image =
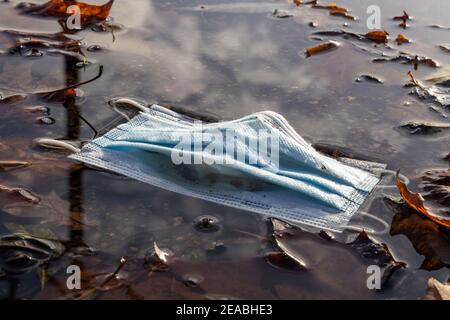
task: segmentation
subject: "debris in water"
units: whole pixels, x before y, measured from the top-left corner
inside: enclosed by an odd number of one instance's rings
[[[441,227],[423,215],[420,215],[404,201],[400,201],[393,199],[387,197],[385,200],[389,206],[393,208],[395,215],[392,220],[390,232],[391,236],[400,235],[406,236],[412,244],[417,253],[425,257],[420,268],[426,270],[436,270],[445,267],[450,267],[450,241],[447,236],[443,231]]]
[[[446,123],[425,122],[419,121],[409,121],[399,126],[401,128],[405,128],[409,129],[411,134],[423,134],[427,135],[430,134],[434,134],[442,132],[444,130],[449,130],[450,128],[450,124]]]
[[[48,107],[42,106],[31,106],[29,107],[25,107],[24,110],[25,112],[34,113],[49,113],[50,109]]]
[[[444,107],[448,107],[450,104],[450,81],[445,81],[439,82],[431,86],[427,86],[421,83],[420,81],[416,80],[412,72],[409,70],[408,75],[410,81],[410,85],[414,86],[415,90],[412,92],[416,95],[421,99],[430,100]]]
[[[57,121],[54,118],[46,116],[42,117],[37,118],[37,122],[43,124],[47,125],[51,125],[55,123]]]
[[[166,271],[169,267],[169,260],[173,255],[170,251],[166,250],[160,249],[156,242],[154,242],[153,245],[153,250],[150,254],[150,255],[145,258],[145,265],[150,268],[150,272],[157,271]]]
[[[386,244],[376,242],[369,238],[369,237],[365,231],[361,231],[355,240],[348,245],[354,248],[360,254],[365,258],[369,259],[377,265],[383,268],[384,270],[381,282],[383,288],[395,271],[401,268],[406,267],[406,264],[402,262],[397,262],[389,250]]]
[[[6,193],[13,196],[18,196],[22,199],[19,200],[24,200],[34,204],[36,204],[40,202],[40,198],[32,192],[22,188],[14,188],[8,187],[4,185],[0,185],[0,193]]]
[[[387,43],[389,34],[385,31],[371,31],[365,34],[365,38],[366,38],[374,42],[379,44],[383,43]]]
[[[410,43],[410,41],[407,37],[402,34],[398,34],[397,38],[395,40],[399,46],[400,45],[406,43]]]
[[[293,14],[287,11],[275,9],[272,14],[274,17],[279,18],[289,18],[294,16]]]
[[[22,168],[32,165],[28,162],[24,161],[12,161],[2,160],[4,161],[0,161],[0,172],[6,172]]]
[[[355,82],[364,82],[362,81],[370,82],[374,83],[383,84],[383,81],[379,78],[375,76],[368,74],[360,74],[355,80]]]
[[[53,240],[41,238],[26,234],[20,233],[9,235],[0,238],[0,270],[5,272],[8,274],[21,274],[30,272],[41,266],[49,261],[58,257],[64,252],[64,247],[60,242]]]
[[[330,41],[325,42],[313,47],[307,48],[305,52],[306,52],[306,56],[307,58],[317,54],[325,52],[336,48],[340,45],[338,42],[330,40]]]
[[[356,20],[358,19],[347,12],[336,10],[330,10],[330,15],[335,16],[342,17],[349,20]]]
[[[397,16],[393,17],[393,20],[398,20],[403,21],[398,25],[404,29],[408,26],[407,23],[408,20],[411,20],[411,17],[405,12],[407,11],[403,11],[403,15],[401,16]]]
[[[400,180],[399,175],[399,171],[397,171],[396,183],[399,190],[400,194],[405,201],[408,205],[419,213],[441,226],[447,229],[450,229],[450,218],[436,213],[430,212],[432,211],[425,206],[423,195],[419,193],[414,193],[408,190],[407,186]],[[443,176],[435,181],[438,184],[430,183],[433,188],[433,186],[437,189],[439,194],[443,197],[444,202],[450,202],[450,193],[445,186],[450,186],[450,170],[448,170],[443,173]],[[447,209],[442,209],[448,212],[448,206]]]
[[[216,232],[220,230],[219,219],[213,216],[209,215],[203,215],[196,218],[194,224],[196,230],[209,233]]]
[[[352,242],[347,244],[339,243],[327,234],[322,232],[318,234],[306,232],[299,228],[277,219],[270,219],[273,231],[274,245],[279,251],[269,253],[265,258],[269,264],[278,268],[287,269],[293,271],[305,271],[316,273],[334,268],[335,273],[339,270],[354,270],[353,276],[364,278],[368,265],[378,265],[382,270],[382,288],[384,288],[393,273],[405,265],[404,263],[396,261],[385,244],[375,242],[369,238],[365,232],[361,232],[359,236]]]

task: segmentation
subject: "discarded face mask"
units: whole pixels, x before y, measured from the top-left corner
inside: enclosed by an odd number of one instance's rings
[[[369,172],[371,168],[384,169],[385,165],[368,162],[356,162],[344,163],[319,153],[299,135],[295,131],[281,115],[270,111],[259,112],[237,120],[212,123],[200,123],[192,118],[157,105],[153,105],[124,124],[120,125],[83,147],[80,152],[69,156],[92,166],[121,174],[164,189],[225,205],[323,229],[341,232],[380,179],[375,173]],[[359,164],[363,164],[366,170],[358,168]]]

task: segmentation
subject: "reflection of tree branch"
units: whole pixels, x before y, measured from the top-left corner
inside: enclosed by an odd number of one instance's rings
[[[64,88],[54,90],[45,92],[41,92],[33,93],[34,95],[45,96],[50,96],[57,93],[76,88],[83,85],[90,83],[98,79],[102,76],[103,72],[103,65],[100,65],[98,74],[93,78],[88,80],[71,85]]]

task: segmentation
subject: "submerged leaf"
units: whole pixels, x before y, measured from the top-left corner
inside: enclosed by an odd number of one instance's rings
[[[414,193],[408,190],[407,186],[400,180],[399,175],[399,170],[396,177],[396,184],[402,197],[408,205],[419,213],[420,213],[434,222],[445,228],[450,229],[450,217],[443,217],[439,216],[434,213],[430,212],[430,210],[425,207],[424,200],[423,196],[419,193]]]
[[[340,45],[338,42],[330,40],[330,41],[322,43],[316,46],[312,47],[306,49],[306,57],[310,57],[313,55],[325,52],[336,48]]]
[[[19,201],[26,201],[35,204],[40,202],[40,198],[31,192],[25,189],[21,188],[12,188],[2,185],[0,185],[0,193],[4,192],[5,193],[14,197],[19,195]],[[1,202],[0,202],[1,205],[3,203]]]
[[[329,235],[323,231],[317,234],[303,231],[303,230],[280,220],[272,218],[271,221],[273,232],[274,244],[280,252],[277,254],[271,253],[266,258],[267,261],[278,268],[283,268],[295,271],[306,271],[319,274],[324,271],[329,274],[331,269],[335,273],[339,273],[345,270],[353,270],[352,276],[361,277],[364,279],[368,265],[375,264],[382,268],[382,288],[386,285],[389,279],[395,271],[406,265],[395,260],[385,244],[375,242],[371,239],[363,232],[352,242],[346,244],[337,242]],[[345,281],[345,276],[339,280]]]
[[[450,240],[441,227],[426,217],[422,215],[417,214],[417,212],[404,202],[400,202],[394,199],[386,198],[387,204],[393,208],[395,215],[392,221],[390,233],[393,236],[402,234],[407,237],[412,244],[417,253],[424,256],[424,260],[419,268],[429,270],[436,270],[441,268],[450,266]]]
[[[43,264],[61,255],[64,251],[64,247],[59,241],[36,237],[31,235],[18,233],[18,234],[4,236],[0,238],[0,268],[10,274],[19,274],[29,272],[36,269]]]

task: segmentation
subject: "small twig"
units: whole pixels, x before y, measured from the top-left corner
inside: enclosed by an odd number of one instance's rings
[[[105,279],[105,281],[100,284],[100,288],[104,286],[110,281],[114,278],[116,277],[116,276],[124,266],[125,265],[127,261],[125,258],[126,257],[121,257],[120,262],[120,263],[114,272],[109,276]]]

